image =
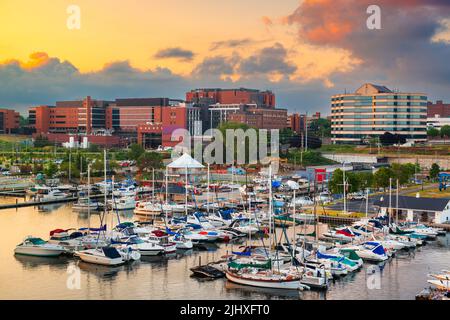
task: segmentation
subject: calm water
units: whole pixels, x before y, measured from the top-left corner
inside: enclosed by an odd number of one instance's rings
[[[410,253],[404,253],[386,263],[381,271],[381,288],[369,290],[366,285],[367,278],[365,265],[363,270],[335,282],[326,293],[314,292],[293,292],[275,291],[241,286],[230,283],[225,279],[213,281],[200,281],[191,277],[189,268],[198,264],[199,256],[203,263],[219,260],[221,256],[234,247],[224,244],[217,248],[213,246],[207,251],[193,251],[177,254],[171,257],[149,258],[139,262],[115,268],[102,267],[83,263],[71,258],[41,258],[21,256],[14,256],[13,249],[26,235],[34,235],[47,239],[49,230],[60,228],[82,227],[87,226],[87,216],[72,212],[70,204],[50,206],[45,212],[34,208],[25,208],[0,211],[0,267],[0,299],[413,299],[417,293],[427,286],[427,273],[450,268],[450,234]],[[77,263],[81,271],[81,289],[69,290],[66,285],[68,277],[68,266]],[[92,225],[98,225],[98,216],[92,216]],[[124,220],[134,220],[131,214],[120,217]],[[16,201],[9,199],[0,199],[0,203]]]

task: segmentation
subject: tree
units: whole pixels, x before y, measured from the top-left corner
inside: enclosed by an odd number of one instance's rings
[[[380,168],[374,175],[374,183],[376,187],[385,189],[385,188],[389,186],[389,179],[393,177],[394,173],[393,172],[390,168],[382,167],[384,168]]]
[[[440,135],[440,131],[437,129],[433,127],[429,127],[427,131],[427,135],[430,137],[438,137]]]
[[[150,172],[152,168],[156,169],[161,168],[163,163],[162,162],[163,159],[161,154],[154,152],[144,152],[137,160],[137,165],[140,171],[143,172]]]
[[[323,118],[318,118],[320,119],[315,119],[311,121],[309,127],[309,131],[315,135],[321,138],[324,137],[331,137],[331,121],[327,119]]]
[[[448,137],[446,138],[450,137],[450,127],[449,125],[445,125],[441,127],[440,132],[441,137]]]
[[[440,168],[438,164],[437,163],[433,163],[429,172],[430,176],[430,178],[434,180],[435,179],[437,178],[439,174],[441,169]]]
[[[372,172],[362,172],[356,174],[358,181],[359,186],[359,190],[365,190],[372,187],[374,183],[374,176]]]
[[[58,168],[56,164],[52,161],[47,165],[47,166],[44,171],[45,175],[49,178],[51,178],[58,172]]]
[[[329,182],[329,188],[332,193],[343,194],[344,188],[343,189],[344,181],[344,177],[343,179],[344,173],[342,169],[336,169],[333,173],[330,181]],[[350,193],[358,191],[360,188],[360,183],[358,175],[352,172],[345,172],[345,176],[346,192]]]
[[[128,153],[128,155],[129,159],[137,161],[139,157],[145,153],[145,149],[139,144],[132,144]]]
[[[51,146],[52,144],[53,143],[49,142],[48,138],[44,136],[40,135],[36,137],[34,141],[34,146],[38,148],[47,146]]]

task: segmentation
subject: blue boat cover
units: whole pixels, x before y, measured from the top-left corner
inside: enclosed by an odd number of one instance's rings
[[[119,252],[118,252],[116,248],[112,247],[103,247],[102,249],[106,257],[113,259],[120,258],[121,258],[121,256]]]
[[[233,252],[231,253],[239,256],[251,256],[251,247],[246,247],[244,251],[240,252],[231,251]]]

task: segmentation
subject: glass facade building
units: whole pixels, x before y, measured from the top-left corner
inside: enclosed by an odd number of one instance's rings
[[[427,136],[426,132],[427,110],[427,95],[420,93],[404,93],[394,92],[385,87],[371,84],[365,84],[352,94],[342,94],[332,96],[331,101],[332,143],[348,143],[359,144],[369,139],[378,137],[387,132],[400,135],[404,137],[409,141],[426,141]]]

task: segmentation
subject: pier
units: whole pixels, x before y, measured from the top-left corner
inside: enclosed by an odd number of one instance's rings
[[[67,198],[54,200],[44,201],[35,201],[19,202],[18,202],[17,198],[15,203],[5,204],[1,204],[0,206],[0,210],[10,209],[15,208],[32,207],[46,205],[61,203],[75,202],[80,198],[78,197],[69,197]],[[104,198],[104,197],[103,193],[99,195],[95,195],[90,197],[90,199],[100,199]]]

